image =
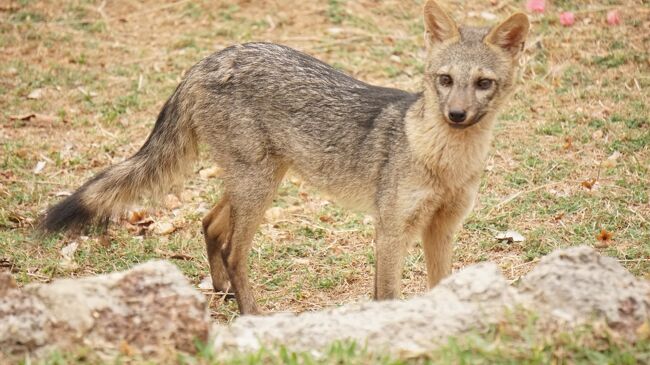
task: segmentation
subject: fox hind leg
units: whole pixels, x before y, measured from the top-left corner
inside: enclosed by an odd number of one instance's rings
[[[221,255],[221,246],[229,241],[231,230],[231,224],[230,217],[231,211],[229,198],[225,195],[220,202],[207,214],[203,220],[203,232],[206,245],[213,288],[215,292],[225,294],[227,298],[232,298],[233,294],[230,281]]]
[[[215,290],[225,291],[232,290],[242,314],[255,314],[260,313],[254,298],[253,292],[248,279],[248,256],[255,233],[266,209],[271,203],[277,189],[286,171],[287,167],[275,161],[267,161],[256,166],[247,165],[243,166],[229,166],[225,179],[226,191],[224,197],[203,221],[207,249],[213,283]]]

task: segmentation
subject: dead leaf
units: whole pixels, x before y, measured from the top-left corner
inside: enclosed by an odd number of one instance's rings
[[[123,355],[127,356],[131,356],[135,354],[136,352],[134,348],[130,345],[129,345],[127,341],[123,340],[120,342],[119,349],[120,353]]]
[[[0,171],[0,176],[4,178],[4,179],[11,180],[15,177],[15,174],[10,170],[6,170],[4,171]]]
[[[54,116],[41,114],[34,114],[34,115],[31,119],[30,117],[30,121],[34,123],[47,124],[55,123],[55,122],[60,119]]]
[[[98,95],[98,93],[90,91],[90,92],[88,91],[84,88],[80,86],[76,89],[85,96],[90,97],[94,97]]]
[[[326,29],[326,32],[332,35],[338,35],[344,32],[344,29],[336,27],[333,27]]]
[[[148,215],[147,214],[146,210],[139,208],[141,209],[136,209],[130,210],[127,212],[126,217],[127,222],[133,225],[142,225],[142,224],[146,219]],[[148,225],[154,222],[151,220]]]
[[[599,140],[603,138],[604,134],[602,130],[597,130],[592,134],[592,138],[596,140]]]
[[[643,340],[645,340],[650,339],[650,322],[647,320],[636,329],[636,333],[638,337],[638,339]]]
[[[571,194],[568,191],[563,189],[559,190],[551,188],[549,188],[548,192],[553,195],[557,197],[567,197]]]
[[[78,242],[74,241],[69,244],[65,246],[61,249],[61,255],[65,258],[72,259],[75,253],[79,246]]]
[[[267,210],[264,215],[265,219],[268,223],[274,223],[285,218],[286,214],[285,210],[283,208],[279,207],[272,207]]]
[[[297,265],[308,265],[310,264],[310,260],[306,258],[293,258],[291,262]]]
[[[60,120],[66,124],[67,120],[59,118],[55,116],[48,115],[35,113],[26,113],[28,114],[14,115],[10,115],[9,118],[11,120],[16,120],[29,121],[31,126],[35,126],[40,127],[49,126],[54,123]]]
[[[598,241],[594,246],[597,248],[605,248],[611,245],[611,242],[613,238],[613,234],[605,229],[601,229],[600,233],[596,236],[596,237]]]
[[[14,115],[9,115],[8,119],[9,118],[11,120],[28,120],[32,118],[37,114],[34,113],[30,113],[26,114]]]
[[[571,136],[567,136],[565,139],[565,142],[563,148],[564,150],[568,150],[572,148],[573,144],[573,139]]]
[[[99,237],[98,238],[98,242],[102,247],[107,248],[111,246],[111,242],[110,237],[109,235],[104,234]]]
[[[334,221],[334,220],[331,216],[325,215],[321,215],[319,218],[320,221],[323,222],[330,223]]]
[[[78,268],[78,264],[74,260],[74,255],[79,246],[78,241],[74,241],[69,244],[63,247],[60,252],[61,254],[61,258],[58,264],[63,268],[69,270],[74,270]]]
[[[285,210],[287,215],[299,214],[300,213],[304,211],[304,210],[303,206],[299,205],[295,205],[289,207]]]
[[[623,155],[619,151],[614,151],[608,158],[601,163],[602,168],[612,168],[616,166],[618,158]]]
[[[41,99],[43,95],[43,89],[39,88],[33,90],[27,95],[27,99],[33,99],[31,100]]]
[[[38,161],[38,162],[34,168],[32,172],[35,174],[40,174],[46,165],[46,161]]]
[[[201,178],[206,179],[216,177],[221,177],[223,174],[223,169],[217,166],[212,166],[214,167],[207,168],[199,171],[199,174]]]
[[[373,224],[374,220],[374,218],[373,217],[369,215],[365,215],[362,221],[362,222],[364,225],[368,225]]]
[[[27,217],[15,211],[13,212],[9,212],[8,218],[8,222],[9,221],[15,224],[15,227],[26,227],[30,225],[34,222],[34,218]]]
[[[204,204],[206,203],[200,203],[198,207],[194,210],[194,213],[200,215],[204,215],[210,211],[210,209]]]
[[[7,269],[11,270],[14,266],[14,264],[9,258],[1,257],[0,258],[0,269]]]
[[[12,275],[8,272],[0,272],[0,297],[4,297],[9,292],[14,290],[18,288],[18,287]]]
[[[300,186],[303,182],[300,178],[300,177],[293,175],[292,174],[289,178],[289,180],[292,184],[296,186]]]
[[[198,285],[198,289],[205,290],[213,290],[213,286],[211,277],[209,276],[205,276]]]
[[[496,15],[493,13],[485,11],[484,11],[480,13],[480,16],[484,19],[490,21],[497,19],[497,15]]]
[[[185,254],[173,252],[165,251],[164,250],[156,249],[155,251],[158,255],[163,257],[167,259],[172,259],[188,261],[194,260],[194,257]]]
[[[582,186],[589,190],[592,190],[597,182],[598,181],[594,178],[592,178],[581,182],[581,186]]]
[[[514,242],[521,242],[525,241],[525,237],[519,233],[515,231],[511,230],[507,230],[507,231],[497,233],[497,235],[495,236],[497,240],[501,241],[505,240],[509,243]]]

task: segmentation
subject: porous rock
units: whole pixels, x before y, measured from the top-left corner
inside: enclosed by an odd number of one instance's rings
[[[218,353],[254,351],[262,347],[280,344],[293,351],[310,351],[317,354],[336,341],[352,340],[369,350],[401,356],[416,356],[432,350],[452,336],[482,329],[508,319],[507,313],[514,309],[531,312],[543,323],[566,329],[587,323],[591,320],[605,320],[611,328],[634,341],[637,329],[650,319],[650,282],[634,277],[614,259],[602,256],[590,247],[582,246],[557,251],[542,259],[536,268],[521,280],[519,285],[511,287],[494,265],[484,263],[468,267],[450,276],[426,294],[404,301],[371,302],[344,306],[319,312],[296,314],[277,314],[264,317],[246,316],[237,319],[229,326],[216,325],[214,347]]]
[[[431,349],[434,345],[450,336],[496,323],[506,309],[516,302],[516,292],[499,272],[495,265],[485,263],[469,267],[444,280],[433,290],[422,296],[403,301],[388,301],[353,304],[317,312],[310,312],[299,314],[278,314],[267,316],[243,316],[229,326],[215,326],[215,349],[219,353],[234,351],[254,351],[263,346],[281,344],[292,350],[319,352],[334,341],[353,340],[372,351],[389,352],[398,356],[413,356]]]
[[[111,354],[127,349],[132,352],[152,355],[171,350],[195,351],[195,340],[207,341],[209,327],[209,316],[206,309],[204,297],[193,288],[174,265],[163,261],[152,261],[135,267],[127,271],[85,278],[57,280],[49,284],[33,284],[21,289],[8,289],[0,300],[0,348],[6,357],[28,353],[42,355],[54,349],[85,347],[100,353]]]
[[[215,353],[225,357],[234,352],[256,351],[262,347],[280,344],[291,351],[307,351],[318,354],[337,341],[353,340],[373,352],[389,353],[401,357],[417,356],[432,350],[452,337],[500,323],[508,318],[507,313],[521,309],[534,313],[539,320],[565,328],[586,323],[592,320],[603,320],[614,330],[634,341],[639,328],[647,327],[650,316],[650,283],[631,274],[614,259],[600,255],[590,247],[574,247],[549,254],[515,286],[511,286],[494,264],[484,263],[467,267],[445,279],[431,291],[412,299],[351,304],[318,312],[261,316],[242,316],[229,325],[210,325],[204,297],[190,285],[174,265],[161,261],[149,262],[124,272],[79,279],[69,279],[17,288],[9,274],[0,272],[0,348],[6,355],[43,354],[54,348],[61,349],[82,346],[100,353],[112,354],[124,348],[150,355],[171,350],[195,351],[195,340],[207,341],[210,328]]]
[[[625,269],[616,259],[602,255],[586,245],[555,251],[544,257],[532,271],[524,277],[519,287],[522,296],[527,302],[527,306],[549,314],[551,320],[560,321],[575,325],[594,319],[604,319],[611,328],[630,338],[634,337],[636,331],[650,316],[650,282],[637,278]]]

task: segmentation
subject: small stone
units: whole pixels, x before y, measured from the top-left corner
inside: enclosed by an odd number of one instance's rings
[[[205,276],[198,285],[198,289],[203,290],[213,290],[213,286],[211,277],[209,276]]]
[[[17,285],[13,277],[9,272],[5,271],[0,271],[0,297],[4,296],[7,293],[11,290],[17,289]]]
[[[373,224],[374,220],[373,216],[367,215],[365,216],[364,217],[362,222],[364,225],[368,225]]]
[[[222,176],[224,172],[222,168],[215,166],[208,168],[199,171],[200,178],[207,179],[215,177],[220,177]]]
[[[496,239],[500,241],[504,240],[508,242],[521,242],[525,241],[525,237],[519,233],[515,231],[510,230],[506,230],[508,231],[500,232],[496,235]]]
[[[75,253],[79,246],[78,242],[74,241],[72,242],[61,249],[61,254],[64,258],[68,258],[69,259],[73,258]]]
[[[596,140],[598,140],[602,139],[604,134],[602,130],[598,130],[592,133],[592,138]]]
[[[41,99],[43,95],[43,89],[38,88],[33,90],[27,95],[28,100],[29,99],[35,100],[37,99]]]
[[[172,223],[168,222],[158,222],[154,224],[153,225],[153,230],[155,234],[160,235],[168,235],[172,233],[176,230],[176,228]]]
[[[613,151],[615,152],[607,158],[607,159],[602,162],[602,167],[605,168],[611,168],[616,167],[618,158],[623,155],[619,152],[617,151]]]
[[[269,223],[274,223],[285,218],[286,214],[285,209],[278,207],[273,207],[268,209],[265,213],[265,220]]]
[[[167,209],[171,210],[176,209],[182,206],[182,203],[178,197],[174,194],[169,194],[165,196],[164,200],[164,204]]]
[[[491,21],[497,19],[497,17],[495,14],[490,12],[484,11],[485,12],[481,12],[480,14],[483,19]]]
[[[34,174],[39,174],[42,172],[46,165],[46,161],[38,161],[38,162],[34,168],[33,171]]]

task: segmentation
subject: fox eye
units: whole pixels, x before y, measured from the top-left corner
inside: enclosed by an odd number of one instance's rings
[[[477,88],[481,90],[487,90],[491,88],[493,84],[493,80],[487,79],[479,79],[476,84]]]
[[[448,75],[439,75],[438,77],[438,81],[441,86],[445,87],[449,87],[453,85],[453,79]]]

